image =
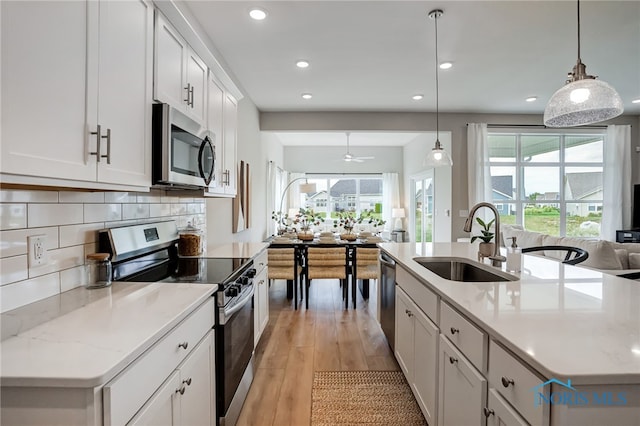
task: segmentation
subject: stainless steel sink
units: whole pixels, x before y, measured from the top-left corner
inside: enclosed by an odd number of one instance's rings
[[[417,257],[412,259],[424,267],[441,277],[448,280],[467,282],[488,282],[515,281],[519,278],[498,270],[494,270],[489,266],[474,262],[464,258],[448,257]]]

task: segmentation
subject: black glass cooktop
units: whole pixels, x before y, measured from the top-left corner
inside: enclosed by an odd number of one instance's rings
[[[249,267],[251,263],[249,258],[206,258],[198,257],[196,258],[180,258],[166,259],[149,267],[143,264],[139,261],[137,266],[130,266],[129,270],[124,277],[113,277],[122,281],[141,282],[181,282],[215,284],[223,284],[240,274]],[[142,272],[131,272],[131,268],[144,269]]]

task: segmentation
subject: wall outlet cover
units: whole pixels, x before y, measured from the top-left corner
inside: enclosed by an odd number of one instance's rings
[[[31,268],[43,265],[47,263],[47,258],[46,239],[46,235],[33,235],[27,237],[28,251],[28,264],[29,268]]]

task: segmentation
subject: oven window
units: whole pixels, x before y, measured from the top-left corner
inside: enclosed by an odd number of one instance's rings
[[[171,170],[177,173],[194,176],[199,176],[198,163],[198,156],[200,147],[202,143],[201,139],[193,135],[174,125],[171,125]]]
[[[217,350],[222,350],[223,361],[217,366],[223,368],[218,370],[218,380],[223,379],[223,397],[219,399],[220,402],[224,401],[224,407],[217,407],[223,416],[227,411],[252,355],[254,342],[254,319],[253,304],[250,298],[242,309],[237,312],[218,330],[217,337],[222,345],[218,345]]]

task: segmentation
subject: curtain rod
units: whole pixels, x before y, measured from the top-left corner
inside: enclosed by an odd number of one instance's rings
[[[487,128],[535,128],[559,130],[562,128],[549,127],[542,124],[539,125],[535,124],[487,124]],[[605,129],[608,127],[605,125],[592,125],[590,126],[582,126],[574,127],[574,129]],[[467,127],[469,124],[467,122]],[[561,129],[566,129],[565,127]]]

